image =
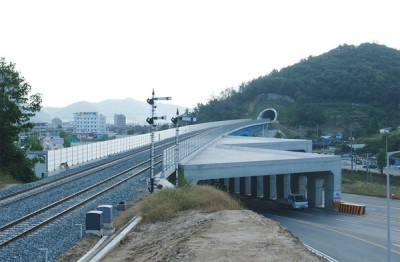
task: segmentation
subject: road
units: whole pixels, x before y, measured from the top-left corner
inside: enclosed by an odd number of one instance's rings
[[[391,166],[389,172],[392,175],[396,176],[400,176],[400,168],[394,167],[396,166]],[[348,160],[342,160],[342,168],[345,169],[351,170],[351,162]],[[365,165],[359,165],[353,164],[353,170],[355,171],[360,170],[367,171],[367,169],[362,167]],[[370,169],[368,170],[372,173],[380,173],[380,170],[378,169]],[[386,174],[388,169],[384,168],[383,171],[384,174]]]
[[[248,199],[243,200],[248,207],[262,214],[266,217],[279,222],[288,229],[304,243],[333,258],[339,261],[387,261],[387,217],[386,198],[381,198],[344,194],[342,199],[346,202],[358,203],[366,205],[367,214],[363,216],[350,215],[322,209],[312,208],[300,211],[287,210],[279,208],[273,203],[260,200]],[[400,261],[400,200],[391,200],[391,251],[392,261]]]

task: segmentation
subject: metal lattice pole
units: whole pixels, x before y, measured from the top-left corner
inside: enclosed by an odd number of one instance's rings
[[[176,116],[177,120],[176,121],[176,132],[175,137],[176,135],[175,148],[175,171],[176,181],[176,185],[178,188],[179,178],[178,172],[179,156],[179,112],[177,108]]]
[[[151,124],[151,150],[150,154],[151,164],[150,185],[150,191],[151,193],[154,192],[154,133],[155,129],[154,124]],[[154,89],[153,88],[152,96],[152,100],[153,102],[151,106],[151,118],[154,119],[155,108],[154,103],[154,94],[155,96]]]

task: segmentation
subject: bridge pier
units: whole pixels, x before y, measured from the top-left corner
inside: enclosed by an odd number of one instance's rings
[[[234,193],[236,194],[240,194],[240,179],[241,178],[237,177],[235,178],[234,179]]]
[[[325,176],[325,208],[333,209],[333,203],[335,199],[335,195],[339,194],[338,198],[341,198],[341,180],[336,177],[333,173],[330,173]]]
[[[303,175],[299,175],[298,178],[299,176],[298,183],[298,193],[303,194],[306,196],[307,196],[307,177]]]
[[[308,195],[309,205],[311,206],[318,207],[322,207],[324,203],[323,204],[322,192],[323,194],[323,189],[324,179],[317,176],[312,176],[308,177]]]
[[[245,195],[247,196],[251,196],[252,194],[252,177],[246,177],[244,178],[245,190]]]
[[[289,174],[285,174],[283,175],[284,183],[284,198],[288,198],[288,197],[291,192],[290,193],[291,185],[291,175]]]
[[[230,192],[230,183],[228,182],[230,182],[229,178],[224,178],[223,180],[223,184],[225,187],[227,192]]]
[[[332,208],[335,195],[342,193],[336,189],[341,187],[340,181],[340,177],[330,172],[317,172],[313,173],[284,174],[276,175],[254,176],[245,177],[221,178],[217,180],[219,184],[223,185],[228,192],[241,195],[268,199],[287,198],[290,193],[297,193],[304,194],[309,200],[309,205],[312,207],[319,207]],[[216,180],[205,180],[212,184]]]

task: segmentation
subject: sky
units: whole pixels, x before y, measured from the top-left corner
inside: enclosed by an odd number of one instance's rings
[[[300,0],[146,0],[140,1],[132,0],[0,0],[0,56],[15,64],[17,70],[31,86],[33,93],[42,93],[42,107],[63,107],[78,101],[98,102],[109,99],[133,98],[142,102],[151,97],[153,88],[156,97],[172,97],[171,104],[193,108],[199,103],[206,103],[210,98],[218,96],[225,88],[237,88],[241,84],[294,64],[307,57],[319,55],[344,44],[357,45],[367,42],[380,44],[400,50],[400,3],[396,0]]]

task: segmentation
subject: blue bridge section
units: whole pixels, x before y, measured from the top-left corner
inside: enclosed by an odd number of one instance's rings
[[[235,136],[244,136],[251,137],[255,136],[255,134],[263,131],[264,129],[264,124],[266,123],[261,123],[261,124],[250,126],[248,126],[244,128],[237,130],[233,131],[235,132],[230,133],[230,135]]]

